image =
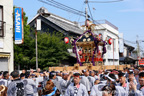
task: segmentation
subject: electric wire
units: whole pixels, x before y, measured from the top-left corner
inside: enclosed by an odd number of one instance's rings
[[[123,0],[114,0],[110,1],[87,1],[90,3],[111,3],[125,1]]]
[[[78,11],[73,10],[73,7],[72,9],[64,8],[64,7],[54,3],[50,3],[42,0],[37,0],[51,6],[64,10],[68,12],[70,12],[74,14],[84,16],[85,18],[85,16],[84,12]]]
[[[74,10],[78,12],[86,14],[85,13],[85,12],[80,11],[71,7],[65,5],[61,3],[57,2],[53,0],[46,0],[49,2],[54,3],[63,7],[70,8],[68,9]]]

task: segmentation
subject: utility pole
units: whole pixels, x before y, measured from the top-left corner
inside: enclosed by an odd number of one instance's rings
[[[137,47],[137,59],[140,59],[140,49],[139,45],[138,34],[137,37],[137,41],[136,39]],[[138,61],[137,64],[139,65]]]
[[[115,65],[114,62],[114,38],[113,41],[113,65]]]
[[[37,31],[40,31],[41,29],[41,19],[36,19],[36,28],[35,32],[36,42],[36,70],[38,67],[38,53],[37,40]]]
[[[137,47],[137,54],[139,58],[140,56],[140,49],[139,45],[138,34],[137,36],[137,41],[136,39]]]
[[[38,67],[38,54],[37,41],[37,29],[35,33],[36,41],[36,70]]]
[[[85,0],[86,8],[85,9],[85,13],[86,17],[85,15],[86,21],[88,18],[88,10],[87,12],[88,4],[88,0]]]

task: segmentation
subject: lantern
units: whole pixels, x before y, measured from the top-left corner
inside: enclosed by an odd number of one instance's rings
[[[82,55],[82,51],[81,50],[77,53],[80,55]]]
[[[102,40],[102,34],[99,34],[98,39],[101,40]]]
[[[65,36],[64,41],[67,45],[69,43],[69,39],[70,38],[66,37]]]
[[[113,41],[113,39],[111,37],[108,41],[109,44],[111,45]]]
[[[98,53],[99,54],[101,54],[100,49]]]

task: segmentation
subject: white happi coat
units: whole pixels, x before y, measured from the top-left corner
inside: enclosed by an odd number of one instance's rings
[[[76,96],[88,96],[88,93],[86,87],[82,84],[81,83]],[[74,96],[74,83],[71,83],[68,87],[65,93],[65,96]]]

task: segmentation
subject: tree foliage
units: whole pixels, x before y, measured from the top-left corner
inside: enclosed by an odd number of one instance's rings
[[[67,55],[68,57],[69,55],[67,51],[68,45],[65,44],[63,40],[63,35],[57,32],[55,35],[55,33],[49,34],[51,33],[40,33],[39,31],[38,36],[38,54],[39,60],[38,58],[39,65],[43,68],[45,68],[49,66],[58,66],[60,64],[61,60],[63,60],[67,59]]]

